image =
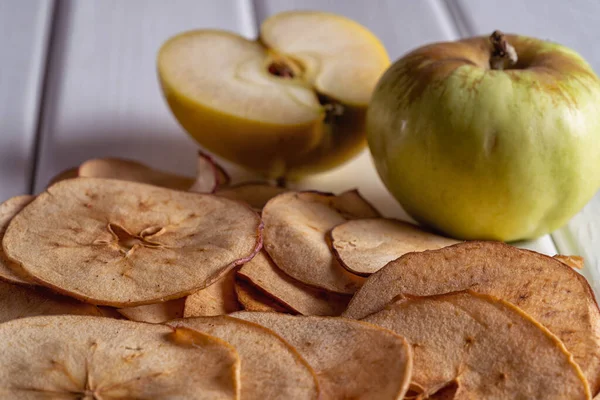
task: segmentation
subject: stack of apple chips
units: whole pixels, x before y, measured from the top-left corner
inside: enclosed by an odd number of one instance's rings
[[[208,156],[200,153],[197,178],[176,176],[132,161],[113,159],[93,159],[58,176],[41,195],[14,197],[0,206],[0,277],[0,336],[3,346],[0,356],[0,397],[17,399],[70,396],[89,398],[308,398],[367,398],[371,399],[428,398],[502,398],[589,399],[600,387],[600,312],[587,281],[574,270],[583,261],[575,257],[551,257],[496,242],[463,242],[440,236],[405,222],[383,218],[355,189],[337,194],[309,191],[299,192],[261,182],[230,184],[229,175]]]

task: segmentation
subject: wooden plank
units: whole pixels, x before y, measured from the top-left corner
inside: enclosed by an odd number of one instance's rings
[[[396,59],[411,49],[428,42],[453,39],[457,38],[457,33],[445,9],[441,3],[435,0],[414,1],[410,0],[379,0],[370,5],[363,0],[255,0],[255,13],[259,23],[267,17],[282,11],[295,10],[315,10],[331,12],[343,15],[359,22],[364,25],[380,38],[388,51],[392,60]]]
[[[448,5],[460,28],[462,34],[485,34],[497,29],[547,39],[563,44],[576,50],[590,63],[597,73],[600,72],[600,49],[596,44],[596,39],[600,34],[600,27],[597,22],[600,11],[600,2],[593,0],[586,0],[575,2],[565,2],[557,0],[544,2],[534,1],[506,0],[496,7],[490,7],[488,3],[476,0],[448,0]],[[600,192],[589,204],[564,227],[553,233],[552,237],[558,249],[561,253],[582,255],[586,260],[586,268],[583,272],[593,284],[597,293],[600,293]]]
[[[600,295],[600,194],[597,194],[566,226],[553,233],[552,235],[557,247],[562,253],[575,254],[582,256],[585,260],[585,268],[582,272],[590,282],[597,295]]]
[[[176,122],[163,99],[156,75],[156,54],[161,44],[169,37],[179,32],[197,28],[217,28],[235,31],[250,37],[255,35],[255,25],[251,0],[202,1],[190,0],[163,1],[157,0],[118,0],[86,1],[64,0],[58,3],[56,41],[50,64],[48,92],[44,106],[40,158],[36,175],[36,191],[43,189],[52,176],[89,158],[107,156],[124,157],[147,162],[157,167],[176,172],[195,173],[197,146]]]
[[[2,64],[0,68],[0,202],[12,196],[29,192],[31,182],[35,143],[39,109],[39,102],[46,63],[46,50],[52,21],[53,1],[35,0],[22,1],[0,0],[0,54],[2,54]]]

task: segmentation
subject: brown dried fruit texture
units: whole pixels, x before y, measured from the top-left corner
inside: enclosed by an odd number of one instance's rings
[[[237,298],[245,311],[267,312],[290,313],[292,311],[276,300],[261,291],[252,284],[242,279],[235,279],[235,290]]]
[[[180,335],[176,336],[171,327],[98,317],[66,316],[25,318],[0,324],[0,341],[4,346],[0,356],[0,398],[18,400],[41,399],[176,399],[238,399],[239,358],[234,348],[220,339],[198,333],[193,336],[193,342],[180,340]]]
[[[136,161],[116,158],[101,158],[88,160],[79,166],[77,176],[79,177],[98,178],[115,179],[148,184],[178,190],[188,190],[194,182],[192,178],[154,169]]]
[[[175,327],[187,327],[219,338],[229,343],[235,347],[241,359],[241,398],[246,399],[317,399],[319,395],[319,389],[316,377],[313,370],[294,348],[276,334],[260,325],[227,316],[199,317],[172,321],[168,324]]]
[[[185,300],[184,312],[183,316],[187,318],[201,316],[214,316],[228,314],[232,312],[241,310],[242,308],[237,299],[235,291],[235,280],[236,270],[231,270],[217,281],[209,286],[188,296]]]
[[[355,295],[343,315],[350,318],[361,319],[382,309],[400,295],[428,296],[469,289],[484,294],[495,296],[516,305],[560,338],[582,369],[594,394],[600,387],[600,314],[592,291],[585,278],[566,265],[548,256],[496,242],[467,242],[438,250],[407,254],[392,262],[370,277],[362,288]]]
[[[382,268],[388,263],[409,252],[432,250],[459,243],[459,241],[447,238],[427,232],[412,224],[397,220],[380,218],[347,221],[333,228],[330,233],[331,245],[334,253],[340,264],[353,273],[363,276],[368,276]]]
[[[236,266],[250,260],[260,249],[262,224],[258,215],[245,205],[211,195],[181,192],[139,183],[97,178],[78,178],[59,182],[37,197],[33,202],[14,218],[5,235],[3,246],[8,257],[17,262],[37,281],[58,291],[95,304],[126,307],[155,303],[182,297],[208,286]]]
[[[17,214],[34,199],[34,196],[26,195],[12,197],[0,205],[0,244],[1,244],[8,226],[16,214]],[[27,275],[18,264],[15,263],[8,259],[1,247],[0,249],[0,278],[12,283],[33,285],[35,284]]]
[[[267,183],[253,182],[249,182],[223,188],[217,191],[216,195],[234,200],[239,200],[247,203],[256,210],[262,210],[262,209],[270,199],[289,190],[285,188],[271,185]]]
[[[412,387],[421,389],[424,399],[441,389],[454,384],[456,389],[453,398],[460,399],[590,399],[590,389],[582,372],[560,340],[532,318],[510,303],[493,297],[472,292],[457,292],[438,296],[402,299],[392,303],[382,310],[369,316],[364,320],[392,330],[406,338],[413,347],[414,363],[412,381]]]
[[[305,284],[341,294],[353,294],[362,284],[364,279],[345,270],[333,256],[326,239],[329,232],[332,228],[349,219],[366,218],[380,216],[356,191],[349,191],[338,196],[314,192],[288,192],[275,197],[264,207],[262,215],[264,223],[264,247],[277,266],[287,274]]]
[[[402,399],[409,385],[412,369],[412,351],[406,340],[390,331],[368,323],[340,318],[324,317],[305,317],[271,313],[249,312],[236,312],[232,317],[257,323],[273,331],[297,349],[315,371],[319,381],[322,399],[354,399],[369,400]]]
[[[182,318],[184,315],[184,306],[186,299],[181,297],[180,299],[170,300],[165,302],[118,309],[117,312],[121,315],[130,320],[139,322],[156,323],[162,323],[173,319]]]
[[[332,293],[305,285],[289,276],[279,269],[265,252],[261,251],[250,261],[242,266],[238,274],[292,310],[300,314],[309,315],[338,316],[346,309],[351,296]]]
[[[99,309],[95,306],[77,301],[68,297],[58,295],[51,292],[44,288],[32,286],[16,285],[0,281],[0,323],[11,320],[26,317],[46,315],[91,315],[98,316],[102,315]]]

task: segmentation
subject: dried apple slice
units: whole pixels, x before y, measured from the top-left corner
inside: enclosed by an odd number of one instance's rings
[[[202,333],[190,335],[176,334],[171,327],[100,317],[62,316],[27,318],[8,322],[0,325],[0,340],[3,344],[3,349],[0,353],[0,398],[17,400],[40,399],[152,399],[158,400],[177,399],[238,399],[240,361],[234,348],[222,340]]]
[[[291,345],[270,330],[257,324],[226,316],[200,317],[183,319],[169,322],[170,326],[190,328],[219,338],[229,343],[235,347],[241,359],[241,398],[246,399],[317,399],[319,395],[319,387],[313,370]]]
[[[44,288],[31,286],[15,285],[0,281],[0,323],[11,320],[25,317],[47,315],[64,315],[68,314],[79,315],[93,315],[98,316],[102,315],[99,309],[95,306],[77,301],[68,297],[58,295],[51,292]]]
[[[260,249],[262,224],[258,215],[244,204],[211,195],[182,192],[139,183],[97,178],[78,178],[59,182],[49,188],[13,219],[3,240],[4,249],[8,257],[17,262],[37,281],[58,291],[94,304],[125,307],[156,303],[183,297],[210,285],[234,267],[250,260]]]
[[[397,220],[378,218],[347,221],[333,228],[330,233],[331,244],[333,252],[340,264],[353,273],[363,276],[368,276],[380,269],[389,262],[409,252],[431,250],[437,249],[458,243],[459,241],[440,236],[427,232],[412,224]]]
[[[300,314],[309,315],[338,316],[346,309],[351,296],[332,293],[305,285],[287,275],[279,269],[265,252],[261,251],[250,261],[242,266],[238,274],[292,310]]]
[[[277,266],[287,274],[305,284],[341,294],[352,294],[362,285],[363,279],[345,270],[333,256],[325,237],[333,227],[349,219],[377,217],[377,212],[353,190],[339,196],[315,192],[292,192],[284,193],[270,200],[263,209],[262,215],[264,223],[264,247]]]
[[[600,313],[592,291],[585,278],[563,263],[548,256],[496,242],[466,242],[437,250],[407,254],[388,264],[370,277],[365,284],[355,295],[343,315],[351,318],[360,319],[380,310],[399,295],[427,296],[468,289],[498,297],[519,307],[559,337],[581,367],[595,394],[600,386]]]
[[[375,207],[361,195],[358,189],[352,189],[341,193],[331,200],[331,206],[348,220],[362,218],[370,218],[381,217],[381,215]]]
[[[412,383],[414,388],[420,388],[422,398],[428,398],[443,388],[454,387],[454,398],[475,399],[590,399],[590,388],[581,370],[565,347],[556,336],[514,305],[491,296],[464,292],[428,297],[401,299],[392,303],[382,310],[363,319],[389,329],[405,337],[413,347],[414,361]]]
[[[188,190],[194,182],[194,179],[162,171],[156,170],[136,161],[116,158],[103,158],[89,160],[80,165],[78,172],[79,177],[103,178],[114,179],[151,184],[157,186],[180,190]]]
[[[583,257],[579,256],[557,255],[556,255],[552,257],[575,269],[583,269],[584,267],[584,261]]]
[[[207,161],[214,172],[216,176],[217,184],[217,188],[229,186],[231,179],[227,172],[214,158],[214,157],[207,153],[200,150],[199,149],[198,154],[199,158]]]
[[[249,312],[237,312],[230,316],[259,324],[273,331],[293,346],[306,359],[317,375],[323,398],[328,399],[361,399],[365,400],[402,399],[409,385],[412,369],[412,351],[406,340],[390,331],[371,324],[342,318],[322,317],[301,317],[282,314]]]
[[[199,150],[198,154],[197,171],[196,179],[189,189],[189,191],[200,193],[214,193],[220,186],[229,184],[230,179],[226,172],[217,164],[211,156]]]
[[[267,183],[255,182],[247,182],[217,190],[215,194],[219,196],[235,200],[243,201],[247,203],[256,210],[262,210],[262,209],[270,199],[289,190],[285,188],[271,185]]]
[[[0,205],[0,244],[4,237],[7,227],[14,217],[18,213],[34,199],[34,196],[26,195],[12,197]],[[12,283],[23,284],[35,284],[20,266],[8,259],[1,247],[0,249],[0,278]]]
[[[235,280],[236,270],[231,270],[217,281],[209,286],[199,291],[189,295],[185,300],[184,312],[183,317],[212,316],[222,315],[243,309],[237,299],[235,291]]]
[[[130,320],[139,322],[160,323],[175,319],[184,317],[184,305],[186,300],[185,298],[181,298],[160,303],[143,305],[134,307],[122,308],[116,310],[121,315]]]
[[[75,178],[79,176],[79,169],[80,168],[76,167],[74,168],[70,168],[62,171],[49,180],[48,187],[62,180]]]
[[[250,283],[242,279],[236,279],[235,284],[235,290],[237,298],[245,311],[269,312],[288,313],[293,311],[278,302],[278,301],[264,293]]]

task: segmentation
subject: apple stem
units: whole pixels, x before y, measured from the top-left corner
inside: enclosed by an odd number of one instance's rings
[[[494,70],[503,70],[506,66],[506,61],[508,61],[508,67],[516,64],[518,57],[516,52],[513,46],[509,44],[504,35],[501,31],[495,30],[490,36],[489,38],[492,48],[490,59],[490,68]]]

